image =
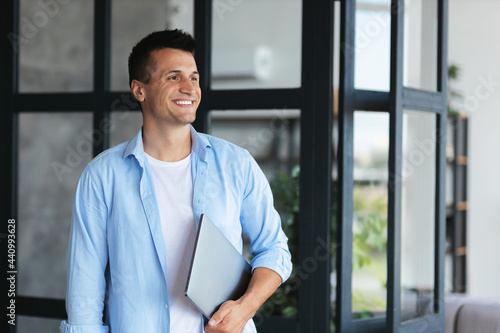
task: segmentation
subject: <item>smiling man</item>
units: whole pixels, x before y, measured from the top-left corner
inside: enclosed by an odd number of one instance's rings
[[[68,260],[68,287],[66,303],[68,320],[61,323],[60,330],[64,333],[131,332],[165,333],[257,332],[252,317],[263,303],[291,273],[290,255],[268,182],[255,161],[247,151],[228,142],[196,131],[192,126],[201,97],[198,71],[193,55],[196,41],[189,35],[179,30],[166,30],[149,34],[134,47],[129,58],[129,82],[133,95],[140,103],[143,116],[143,127],[133,139],[99,154],[84,170],[77,189],[73,211]],[[207,323],[202,314],[184,295],[197,224],[202,213],[206,213],[238,250],[242,251],[242,233],[246,234],[251,242],[252,278],[245,294],[238,300],[225,302]]]

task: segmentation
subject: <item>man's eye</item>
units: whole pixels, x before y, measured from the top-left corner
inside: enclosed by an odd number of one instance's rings
[[[177,80],[178,77],[174,75],[174,76],[169,77],[169,80]]]
[[[196,77],[191,77],[190,79],[193,81],[198,81],[198,78]]]

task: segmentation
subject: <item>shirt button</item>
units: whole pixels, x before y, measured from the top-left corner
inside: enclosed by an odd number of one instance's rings
[[[166,303],[164,307],[166,308],[164,309],[168,309],[168,305]]]

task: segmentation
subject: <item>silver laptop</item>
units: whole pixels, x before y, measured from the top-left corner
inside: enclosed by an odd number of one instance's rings
[[[185,294],[204,315],[209,319],[214,314],[222,303],[228,300],[235,300],[242,296],[248,286],[251,276],[251,266],[206,215],[202,214],[200,219],[186,287]]]

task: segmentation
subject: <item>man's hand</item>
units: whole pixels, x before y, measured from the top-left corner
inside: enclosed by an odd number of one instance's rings
[[[241,299],[236,301],[228,301],[222,304],[218,311],[211,318],[205,328],[207,333],[238,333],[242,332],[244,327],[248,321],[252,318],[256,311],[250,310],[243,304],[242,304]]]
[[[228,301],[222,304],[218,311],[214,314],[205,327],[206,333],[241,333],[246,324],[255,314],[259,308],[273,293],[281,283],[281,278],[277,273],[270,269],[262,267],[258,267],[254,271],[248,288],[244,295],[239,299],[235,301]]]

